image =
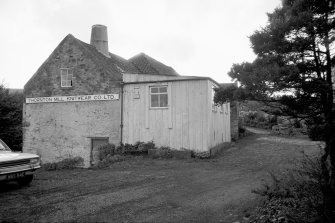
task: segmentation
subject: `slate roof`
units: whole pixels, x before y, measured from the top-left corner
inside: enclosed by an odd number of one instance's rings
[[[121,81],[122,79],[122,73],[139,73],[139,70],[132,63],[125,59],[119,56],[112,53],[109,53],[109,58],[104,55],[98,51],[95,47],[80,40],[72,36],[88,53],[91,54],[92,58],[96,63],[115,74],[115,73],[120,75]]]
[[[142,53],[131,58],[127,60],[119,56],[109,52],[110,57],[107,57],[98,51],[95,47],[80,40],[76,38],[72,35],[68,34],[61,42],[52,53],[45,62],[41,65],[37,71],[30,79],[25,85],[24,89],[34,88],[35,79],[38,74],[50,64],[52,59],[62,45],[66,43],[73,44],[77,45],[84,51],[86,56],[90,57],[96,64],[108,73],[112,75],[111,79],[117,81],[122,81],[122,73],[141,74],[168,75],[179,76],[179,74],[172,68]]]
[[[179,76],[179,75],[173,68],[168,66],[143,53],[141,53],[133,57],[128,60],[129,61],[136,66],[140,73],[145,74],[167,75],[172,76]]]
[[[97,62],[106,67],[108,67],[114,71],[113,73],[117,72],[118,73],[131,73],[160,75],[179,76],[179,75],[173,68],[166,65],[143,53],[141,53],[127,60],[119,56],[109,52],[110,58],[107,57],[100,53],[95,47],[80,40],[72,36],[78,42],[88,51],[95,57]]]

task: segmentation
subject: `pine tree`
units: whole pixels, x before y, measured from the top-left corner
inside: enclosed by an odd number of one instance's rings
[[[281,6],[277,8],[273,12],[268,14],[268,24],[261,29],[254,32],[250,37],[251,45],[257,57],[252,63],[246,62],[234,64],[228,74],[241,84],[239,91],[244,93],[234,94],[236,100],[241,94],[246,98],[262,101],[273,108],[276,113],[307,120],[309,124],[318,128],[320,136],[325,142],[324,154],[322,158],[322,167],[324,179],[322,190],[324,194],[324,214],[329,223],[335,221],[335,133],[334,86],[332,82],[332,70],[335,64],[334,48],[335,32],[335,0],[283,0]],[[223,90],[219,90],[215,101],[220,102],[232,97]]]

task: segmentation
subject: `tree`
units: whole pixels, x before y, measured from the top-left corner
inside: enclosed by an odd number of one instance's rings
[[[8,89],[5,88],[3,84],[0,84],[0,138],[12,149],[18,151],[22,150],[22,111],[23,97],[22,93],[14,93],[10,94]]]
[[[277,8],[273,12],[268,14],[268,25],[254,32],[250,37],[251,45],[257,57],[253,62],[245,62],[233,65],[228,75],[240,83],[239,91],[244,91],[244,95],[254,100],[262,101],[273,108],[279,114],[307,120],[310,126],[318,127],[325,143],[324,154],[322,158],[322,167],[324,179],[322,189],[324,196],[324,214],[328,222],[335,222],[335,130],[334,91],[332,81],[332,70],[335,64],[334,50],[335,30],[335,0],[283,0],[281,6]],[[220,89],[215,102],[221,102],[230,98]]]

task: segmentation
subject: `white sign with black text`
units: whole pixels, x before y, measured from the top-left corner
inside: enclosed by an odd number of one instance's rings
[[[100,94],[98,95],[87,95],[67,96],[60,96],[46,97],[26,98],[26,102],[27,104],[32,103],[50,103],[69,102],[77,102],[96,101],[107,101],[118,100],[119,98],[119,94]]]

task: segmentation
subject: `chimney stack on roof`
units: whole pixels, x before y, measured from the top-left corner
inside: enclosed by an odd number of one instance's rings
[[[107,27],[103,25],[94,25],[92,26],[91,35],[91,40],[90,44],[94,46],[99,52],[103,54],[107,57],[111,57],[109,55],[108,44]]]

